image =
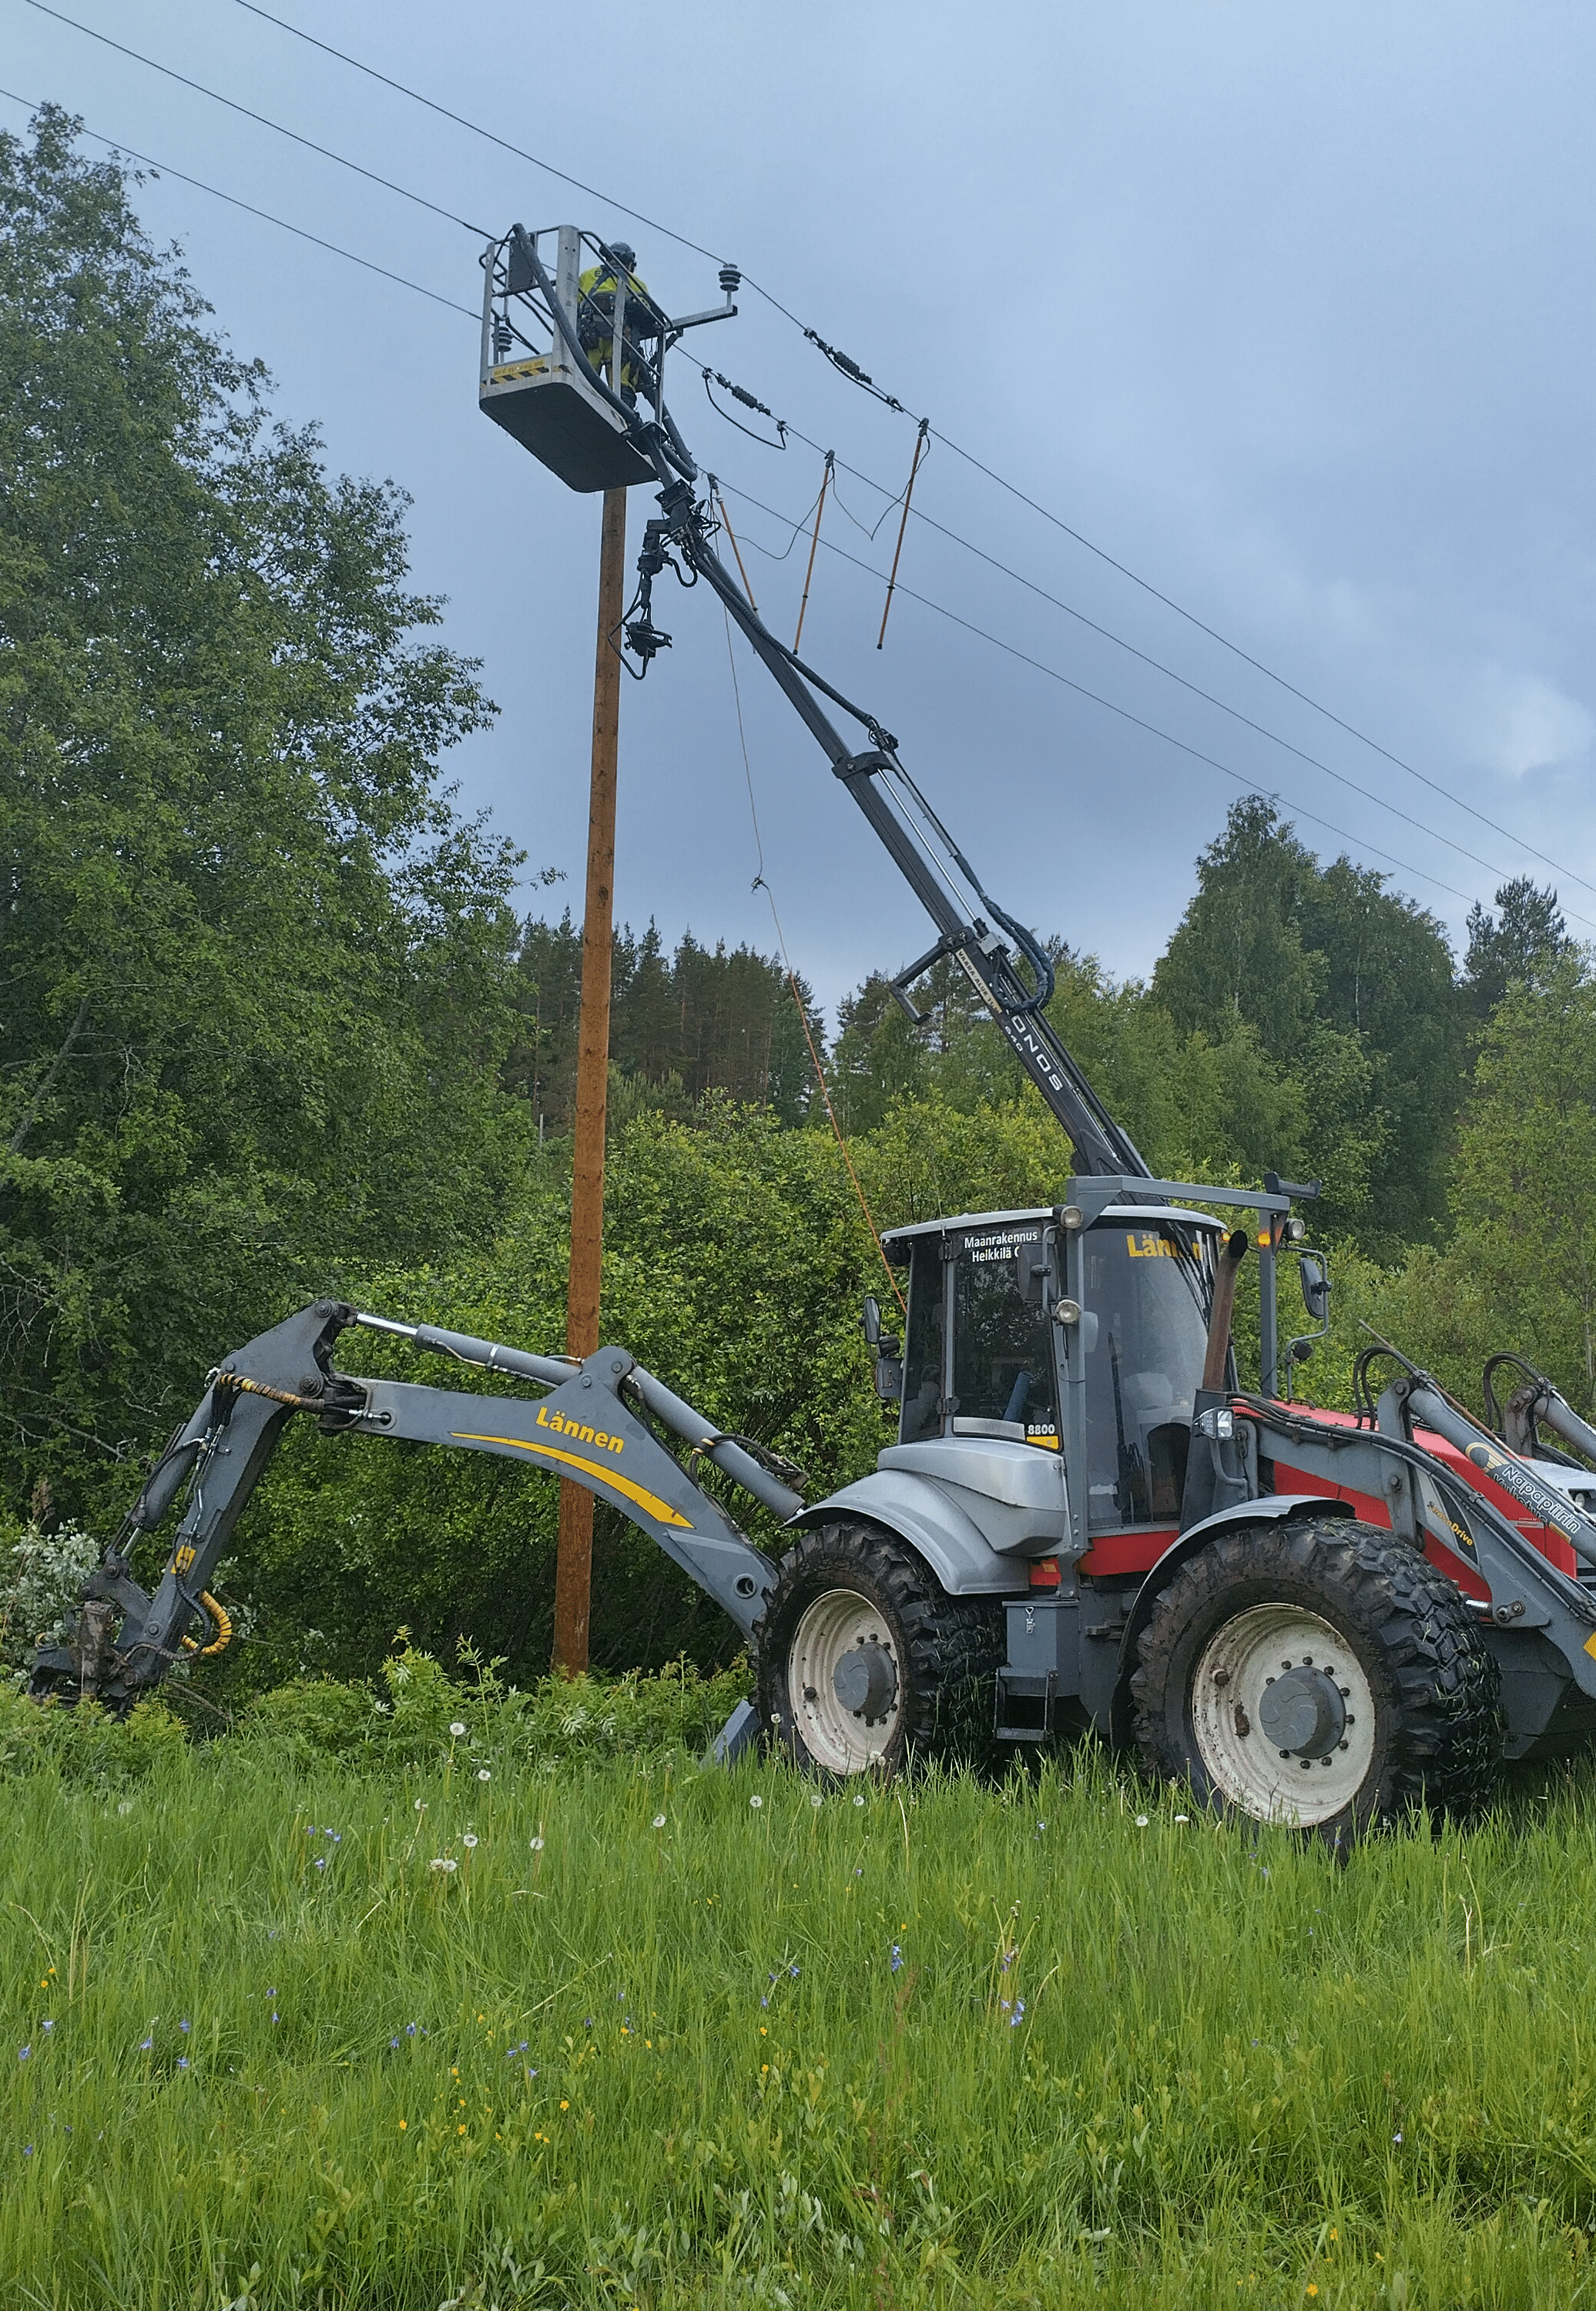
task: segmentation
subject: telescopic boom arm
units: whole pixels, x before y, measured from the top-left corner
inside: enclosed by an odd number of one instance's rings
[[[908,990],[923,972],[944,956],[956,960],[1074,1146],[1077,1173],[1150,1176],[1150,1169],[1129,1135],[1113,1121],[1047,1020],[1044,1008],[1056,984],[1052,963],[1037,939],[987,894],[970,863],[903,766],[894,737],[870,713],[845,698],[772,633],[713,548],[709,514],[685,480],[667,479],[660,494],[662,517],[647,524],[635,615],[626,623],[625,641],[646,663],[667,641],[651,624],[651,583],[676,550],[688,569],[711,586],[811,734],[938,929],[938,942],[894,981],[892,990],[912,1021],[920,1023]],[[863,751],[851,750],[824,710],[816,693],[862,725],[871,742]]]

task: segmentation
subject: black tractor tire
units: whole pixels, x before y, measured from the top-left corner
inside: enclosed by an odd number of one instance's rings
[[[804,1534],[784,1557],[754,1635],[755,1700],[763,1735],[808,1773],[837,1783],[862,1772],[892,1780],[917,1762],[981,1763],[991,1753],[996,1673],[1004,1654],[1005,1620],[1000,1599],[950,1597],[916,1551],[897,1538],[866,1523],[836,1522]],[[828,1662],[863,1688],[868,1660],[878,1690],[857,1713],[837,1689]]]
[[[1280,1524],[1238,1526],[1220,1533],[1181,1568],[1157,1599],[1141,1637],[1130,1685],[1133,1735],[1141,1761],[1161,1777],[1188,1784],[1196,1801],[1257,1819],[1286,1820],[1338,1844],[1422,1806],[1466,1819],[1489,1803],[1500,1764],[1503,1734],[1497,1668],[1457,1587],[1391,1531],[1349,1521],[1306,1518]]]

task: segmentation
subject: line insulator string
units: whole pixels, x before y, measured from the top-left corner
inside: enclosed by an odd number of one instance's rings
[[[901,401],[883,389],[848,355],[827,343],[812,328],[804,327],[803,334],[841,373],[898,414],[910,414]]]
[[[903,496],[902,519],[892,565],[876,647],[879,651],[883,648],[886,625],[897,578],[899,564],[916,476],[922,458],[929,448],[929,422],[921,417],[917,433],[911,474]]]
[[[762,446],[786,450],[789,425],[754,396],[719,372],[705,367],[701,371],[711,406],[720,417]],[[780,438],[772,442],[746,425],[716,402],[711,386],[719,386],[752,411],[772,419]]]
[[[833,478],[834,452],[828,449],[824,454],[824,461],[821,488],[815,508],[814,528],[793,650],[796,654],[799,645],[807,603],[827,489]]]

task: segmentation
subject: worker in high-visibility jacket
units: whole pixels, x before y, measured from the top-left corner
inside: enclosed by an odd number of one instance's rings
[[[613,354],[613,327],[617,276],[615,267],[596,266],[583,271],[579,281],[579,331],[583,347],[596,368],[606,369]],[[650,320],[652,310],[646,286],[632,269],[636,261],[634,250],[625,242],[612,243],[613,254],[625,271],[627,307],[623,327],[628,345],[636,353],[640,335],[658,334]],[[636,359],[625,359],[617,388],[629,401],[633,398],[639,385],[646,381],[646,373]],[[644,301],[634,312],[632,299]]]

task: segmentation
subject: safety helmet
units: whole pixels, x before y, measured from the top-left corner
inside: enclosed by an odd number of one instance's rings
[[[634,267],[637,260],[634,249],[624,241],[617,241],[609,245],[611,253],[615,259],[629,272]]]

